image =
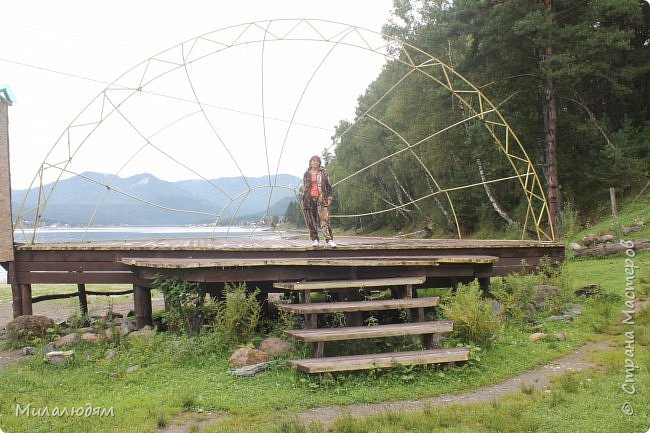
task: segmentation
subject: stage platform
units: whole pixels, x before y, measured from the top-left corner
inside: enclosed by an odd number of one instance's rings
[[[137,304],[138,292],[148,292],[156,275],[160,274],[203,283],[217,290],[228,282],[248,282],[250,287],[258,287],[264,292],[272,291],[272,283],[287,281],[347,280],[396,277],[425,276],[427,287],[448,287],[459,282],[467,282],[477,278],[485,286],[491,277],[533,271],[544,256],[553,264],[562,262],[565,248],[558,243],[522,240],[477,240],[411,239],[368,237],[336,237],[338,247],[312,247],[308,239],[199,238],[159,239],[116,241],[92,241],[80,243],[44,243],[29,245],[15,245],[13,262],[7,264],[8,278],[14,293],[14,314],[31,314],[31,284],[133,284]]]

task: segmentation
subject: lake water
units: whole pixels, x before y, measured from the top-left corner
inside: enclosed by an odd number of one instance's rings
[[[234,238],[238,237],[271,238],[279,238],[279,234],[275,231],[267,228],[229,227],[194,226],[125,226],[121,227],[69,228],[61,228],[55,227],[41,228],[36,232],[35,243],[71,242],[117,240],[188,238],[194,237],[201,238],[217,237],[221,238],[225,237]],[[32,230],[18,231],[14,232],[14,241],[20,243],[29,243],[33,235]],[[6,271],[0,266],[0,284],[6,283]]]

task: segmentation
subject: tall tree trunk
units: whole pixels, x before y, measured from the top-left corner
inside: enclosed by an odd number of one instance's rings
[[[545,92],[543,104],[543,112],[545,135],[547,193],[550,221],[557,235],[557,231],[559,227],[559,186],[557,156],[557,113],[556,94],[551,70],[544,63],[549,61],[553,55],[552,46],[546,46],[541,49],[542,56],[540,60],[545,82]],[[553,23],[553,0],[543,0],[544,4],[548,9],[548,13],[546,19],[549,29]]]

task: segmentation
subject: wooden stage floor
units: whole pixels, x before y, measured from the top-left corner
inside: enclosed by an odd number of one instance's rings
[[[201,238],[159,239],[116,241],[97,241],[78,243],[45,243],[29,245],[16,245],[14,266],[9,266],[9,282],[20,284],[49,283],[130,283],[147,285],[155,271],[169,272],[176,269],[179,276],[206,282],[247,281],[253,277],[260,282],[289,278],[312,279],[329,278],[329,274],[353,275],[358,274],[396,274],[395,268],[422,267],[428,262],[439,264],[443,257],[447,263],[454,258],[475,265],[484,265],[481,270],[481,277],[504,275],[535,267],[545,255],[554,263],[563,261],[565,247],[556,243],[522,240],[480,240],[408,239],[369,237],[337,237],[338,247],[313,247],[307,239]]]
[[[337,251],[342,250],[411,249],[415,248],[436,249],[483,248],[529,248],[556,249],[562,245],[552,242],[547,242],[528,240],[483,240],[467,239],[463,240],[453,239],[409,239],[390,237],[349,236],[340,236],[336,238],[338,246],[334,248],[322,247],[314,248],[306,238],[298,239],[295,236],[277,239],[242,237],[216,238],[183,238],[161,239],[124,240],[48,243],[40,243],[29,245],[17,244],[16,249],[20,251],[65,250],[100,250],[104,249],[159,250],[306,250],[314,251],[323,250]]]
[[[162,275],[203,283],[211,290],[221,290],[226,283],[245,282],[266,292],[272,291],[273,283],[293,281],[348,280],[399,277],[425,277],[425,287],[449,287],[459,282],[467,282],[477,279],[486,287],[491,277],[508,275],[514,272],[531,272],[545,256],[554,265],[564,260],[564,247],[557,243],[521,240],[478,240],[410,239],[370,237],[340,237],[336,238],[338,247],[312,247],[308,239],[197,238],[160,239],[63,243],[15,244],[14,261],[2,264],[8,270],[8,282],[12,285],[14,314],[31,314],[31,284],[76,284],[81,294],[86,284],[131,284],[137,302],[146,304],[155,276]]]

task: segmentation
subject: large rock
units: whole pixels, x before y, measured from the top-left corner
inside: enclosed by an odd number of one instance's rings
[[[6,326],[6,336],[9,341],[16,341],[27,340],[37,338],[45,338],[48,329],[56,329],[56,325],[54,321],[47,317],[39,315],[23,315],[25,316],[20,316],[10,322]]]
[[[540,332],[536,333],[534,333],[529,336],[529,340],[532,341],[538,341],[546,339],[547,335],[547,334]]]
[[[533,302],[536,308],[542,308],[546,306],[549,300],[558,296],[560,292],[560,288],[556,286],[548,285],[535,285],[534,288],[536,293]]]
[[[597,284],[588,284],[574,291],[575,295],[579,297],[592,297],[602,295],[606,292]]]
[[[229,366],[234,368],[267,362],[269,359],[269,355],[265,352],[256,349],[250,348],[240,348],[235,351],[229,360]]]
[[[295,348],[294,345],[287,341],[277,337],[269,337],[264,340],[260,343],[259,350],[267,353],[271,357],[273,357],[282,354],[295,352]]]
[[[73,350],[68,351],[55,351],[44,354],[44,361],[54,365],[61,365],[65,364],[68,360],[72,358],[74,354]]]
[[[124,337],[128,335],[130,331],[127,325],[123,324],[124,325],[110,327],[104,330],[104,335],[105,339],[110,340],[117,338]]]
[[[599,241],[604,242],[611,242],[615,240],[615,238],[613,235],[609,234],[605,234],[601,236],[600,235]]]
[[[578,251],[584,249],[585,247],[575,242],[571,242],[568,246],[572,251]]]
[[[588,247],[594,244],[599,240],[599,236],[596,234],[591,234],[583,238],[582,241],[583,245]]]
[[[90,332],[86,332],[86,333],[81,334],[81,340],[88,343],[96,343],[98,340],[98,335],[94,333]]]
[[[140,330],[134,331],[128,334],[128,338],[134,338],[143,337],[148,340],[152,337],[153,333],[153,330],[149,329],[142,329]]]
[[[73,345],[77,343],[78,343],[80,338],[78,334],[74,333],[72,333],[55,340],[53,343],[56,348],[60,348],[60,347]]]

